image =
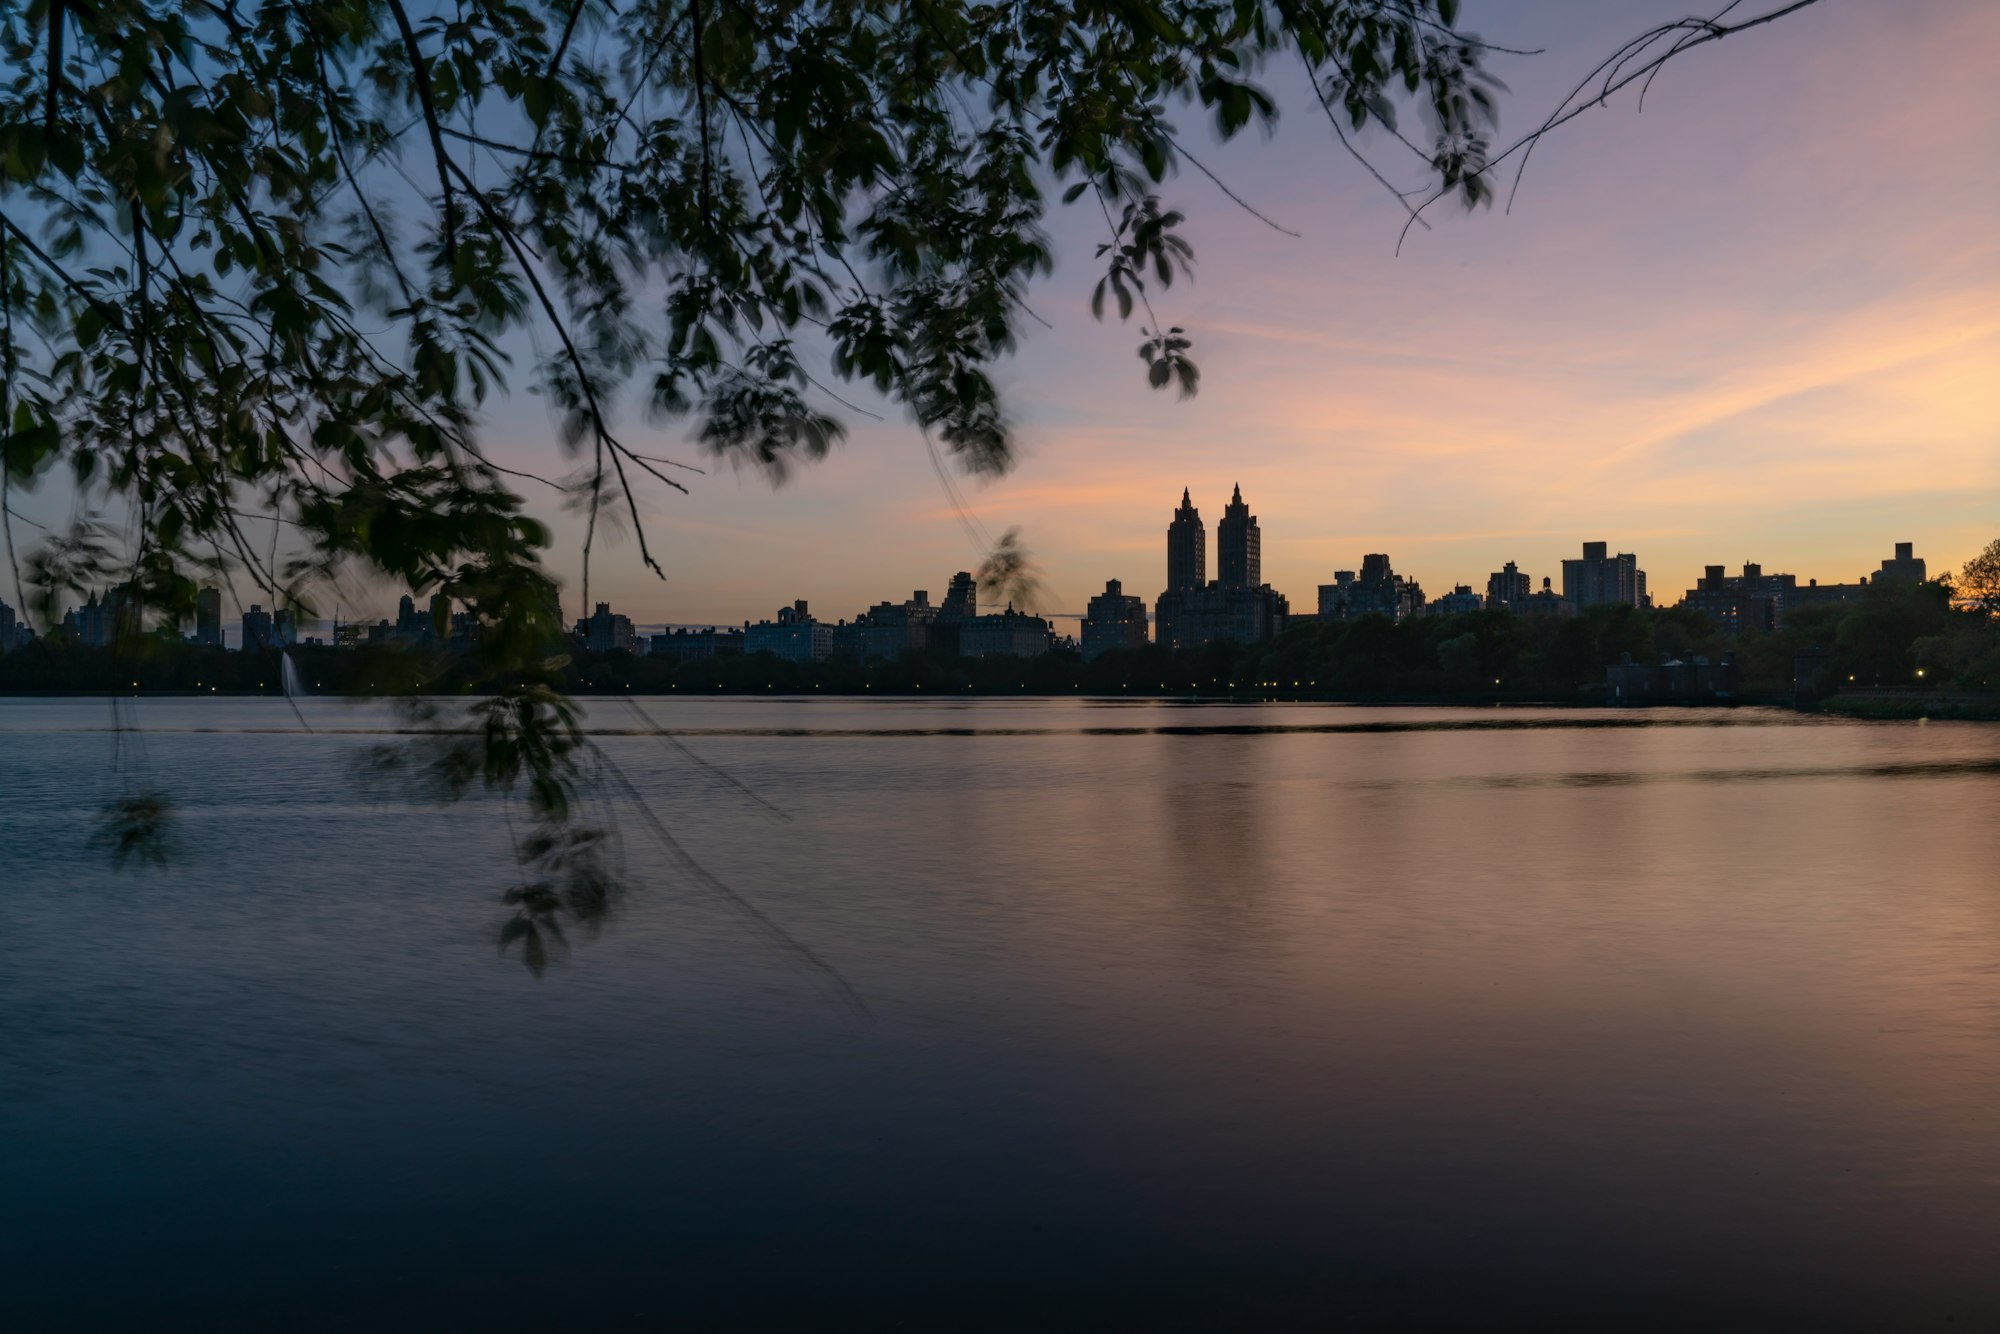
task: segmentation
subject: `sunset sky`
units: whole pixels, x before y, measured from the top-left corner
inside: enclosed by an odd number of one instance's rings
[[[1160,315],[1194,333],[1203,391],[1188,404],[1144,386],[1135,328],[1093,323],[1087,305],[1102,218],[1079,207],[1056,212],[1057,269],[1032,298],[1055,329],[1035,329],[1001,372],[1025,447],[1012,475],[962,489],[991,532],[1018,525],[1045,571],[1050,609],[1075,611],[1112,576],[1151,601],[1164,582],[1164,527],[1186,484],[1211,530],[1235,482],[1261,518],[1265,577],[1307,611],[1317,584],[1379,550],[1434,595],[1516,560],[1539,581],[1588,539],[1636,552],[1657,596],[1676,599],[1706,563],[1754,561],[1807,578],[1853,580],[1906,539],[1938,569],[1956,566],[2000,531],[2000,175],[1992,171],[2000,110],[1981,70],[2000,45],[2000,6],[1975,0],[1835,1],[1680,58],[1656,83],[1641,116],[1629,97],[1575,121],[1540,148],[1512,215],[1444,208],[1395,255],[1399,206],[1341,152],[1302,82],[1269,77],[1286,104],[1274,141],[1251,134],[1203,159],[1301,240],[1271,232],[1190,171],[1163,192],[1190,215],[1197,277],[1157,298]],[[591,591],[642,621],[742,620],[801,596],[829,619],[945,581],[978,557],[905,419],[857,420],[842,450],[778,488],[724,468],[652,506],[667,582],[643,571],[629,542],[597,557]],[[1547,54],[1495,60],[1509,87],[1501,133],[1511,139],[1621,40],[1687,9],[1667,0],[1545,0],[1467,6],[1472,31]],[[548,452],[543,419],[526,417],[506,434],[522,458]],[[577,534],[566,526],[557,560],[575,596]],[[1370,147],[1398,184],[1417,184],[1377,136]],[[695,457],[671,429],[655,444]]]
[[[1657,80],[1641,115],[1629,94],[1561,129],[1539,148],[1512,214],[1439,205],[1397,255],[1400,206],[1340,150],[1303,81],[1267,70],[1284,112],[1273,141],[1252,132],[1203,156],[1235,189],[1303,239],[1272,232],[1191,170],[1161,192],[1189,214],[1196,278],[1154,298],[1161,317],[1192,332],[1203,390],[1186,404],[1145,387],[1135,324],[1093,323],[1087,304],[1104,223],[1094,209],[1055,207],[1056,270],[1030,298],[1048,320],[999,371],[1022,442],[1018,467],[998,482],[959,481],[978,523],[993,534],[1017,526],[1043,568],[1049,610],[1076,611],[1111,577],[1152,601],[1164,582],[1164,529],[1185,485],[1212,531],[1236,482],[1262,523],[1264,577],[1309,612],[1317,585],[1379,550],[1434,596],[1516,560],[1538,582],[1589,539],[1637,554],[1658,600],[1674,601],[1706,563],[1748,561],[1820,581],[1855,580],[1905,539],[1942,571],[2000,535],[2000,110],[1988,69],[2000,45],[2000,5],[1987,0],[1829,0],[1801,14],[1680,57]],[[653,488],[649,532],[669,578],[647,573],[631,543],[598,546],[590,592],[641,623],[739,621],[804,597],[828,620],[945,583],[980,557],[905,417],[850,417],[848,442],[781,488],[701,459],[681,428],[621,423],[634,445],[710,465],[687,497]],[[1688,11],[1683,0],[1472,0],[1464,23],[1490,40],[1547,52],[1492,62],[1507,85],[1500,139],[1511,142],[1621,40]],[[489,432],[502,459],[551,468],[555,433],[538,399],[520,395],[494,412]],[[580,602],[580,523],[558,518],[554,558],[572,614]],[[1407,150],[1372,132],[1362,142],[1399,185],[1421,183]],[[1213,140],[1197,110],[1174,117],[1190,146]]]

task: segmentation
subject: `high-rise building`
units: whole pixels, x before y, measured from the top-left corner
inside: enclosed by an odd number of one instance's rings
[[[11,651],[15,645],[16,631],[16,614],[13,608],[4,602],[0,602],[0,653]]]
[[[1637,607],[1650,606],[1647,595],[1645,573],[1637,568],[1635,555],[1627,553],[1610,556],[1605,542],[1588,542],[1583,544],[1582,557],[1563,559],[1564,598],[1580,608],[1609,603],[1620,603]]]
[[[1502,569],[1489,575],[1486,596],[1487,608],[1496,610],[1511,609],[1516,602],[1527,599],[1532,593],[1532,582],[1529,575],[1519,570],[1515,562],[1509,560]]]
[[[1218,529],[1220,580],[1206,582],[1205,530],[1187,489],[1168,529],[1168,586],[1155,605],[1155,637],[1157,642],[1180,650],[1219,639],[1258,643],[1282,633],[1290,613],[1287,601],[1261,581],[1260,533],[1238,487]]]
[[[272,646],[274,638],[273,616],[258,604],[253,604],[243,614],[241,621],[242,631],[241,649],[245,651],[260,651]]]
[[[413,636],[421,634],[426,627],[417,613],[413,597],[406,593],[399,598],[398,611],[395,628],[400,634]]]
[[[970,572],[962,571],[954,574],[949,582],[946,595],[938,610],[937,620],[951,622],[970,619],[978,615],[977,581]]]
[[[1261,585],[1261,564],[1260,531],[1256,519],[1243,499],[1238,484],[1218,526],[1218,580],[1225,588],[1255,588]]]
[[[1321,621],[1351,620],[1368,615],[1383,615],[1397,620],[1421,612],[1426,602],[1420,585],[1394,573],[1389,557],[1382,552],[1364,555],[1359,578],[1352,571],[1336,571],[1335,584],[1319,586],[1318,616]]]
[[[591,616],[577,622],[573,632],[575,637],[586,650],[597,652],[620,650],[632,653],[638,653],[638,637],[630,619],[623,615],[612,613],[607,603],[599,602]]]
[[[1683,597],[1682,607],[1702,613],[1730,634],[1748,631],[1768,632],[1782,627],[1787,606],[1791,603],[1798,584],[1795,576],[1787,574],[1765,574],[1758,563],[1744,563],[1741,576],[1726,576],[1723,565],[1706,565],[1702,579]]]
[[[1091,660],[1104,653],[1144,647],[1148,642],[1148,618],[1143,598],[1123,594],[1121,581],[1107,580],[1104,592],[1091,598],[1081,627],[1081,653],[1085,660]]]
[[[130,594],[127,586],[119,585],[106,590],[101,596],[93,591],[83,606],[64,613],[63,628],[66,637],[83,647],[108,647],[114,644],[121,633],[136,634],[140,628],[140,604]]]
[[[1198,511],[1192,504],[1188,491],[1184,486],[1183,501],[1175,512],[1167,533],[1168,543],[1167,590],[1172,591],[1203,587],[1206,583],[1206,544],[1205,529]]]
[[[217,588],[209,587],[198,590],[196,602],[196,624],[193,642],[199,645],[221,647],[223,643],[221,594]]]

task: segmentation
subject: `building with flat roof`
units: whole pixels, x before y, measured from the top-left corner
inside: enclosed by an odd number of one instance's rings
[[[1531,577],[1525,572],[1520,570],[1515,562],[1509,560],[1502,569],[1489,575],[1486,592],[1486,602],[1489,609],[1500,610],[1511,609],[1515,602],[1530,597],[1533,591]]]
[[[651,655],[671,658],[681,662],[705,660],[721,656],[740,655],[744,650],[744,631],[740,629],[710,627],[702,628],[681,627],[649,636],[649,651]]]
[[[1090,598],[1081,627],[1081,653],[1086,661],[1107,653],[1144,647],[1149,642],[1148,615],[1142,597],[1123,594],[1121,581],[1107,580],[1104,592]]]
[[[629,617],[611,612],[608,603],[599,602],[591,615],[576,622],[573,634],[580,646],[592,652],[607,652],[619,650],[637,654],[640,649],[639,637]],[[426,620],[435,624],[434,615]],[[408,605],[411,600],[406,597],[403,602]]]
[[[1008,656],[1026,658],[1039,656],[1051,650],[1054,640],[1051,623],[1044,618],[1015,610],[1010,602],[1003,612],[974,617],[959,624],[958,652],[961,657],[989,657]]]
[[[753,625],[746,623],[743,632],[745,653],[769,652],[782,659],[802,663],[824,661],[833,654],[835,626],[817,621],[810,615],[807,602],[801,598],[790,606],[779,610],[775,621],[761,621]]]
[[[908,654],[926,651],[929,643],[929,630],[940,609],[930,604],[926,590],[916,590],[911,598],[901,603],[883,602],[876,604],[850,622],[836,626],[833,653],[860,661],[879,659],[898,661]]]
[[[1452,591],[1428,602],[1425,606],[1424,613],[1430,615],[1463,615],[1478,612],[1486,608],[1486,596],[1476,592],[1468,585],[1455,585]]]
[[[222,613],[222,602],[220,590],[212,586],[197,590],[195,628],[192,640],[194,644],[220,648],[223,644]]]
[[[1782,627],[1787,606],[1791,604],[1798,584],[1795,575],[1764,572],[1760,564],[1745,562],[1740,575],[1727,575],[1722,565],[1708,565],[1694,588],[1685,593],[1680,606],[1704,615],[1727,633],[1767,633]]]
[[[1359,576],[1352,571],[1335,571],[1335,583],[1318,587],[1318,619],[1323,622],[1350,620],[1369,615],[1381,615],[1397,620],[1419,613],[1425,607],[1425,598],[1419,584],[1395,574],[1389,557],[1383,553],[1372,553],[1364,556]]]
[[[243,614],[241,620],[242,637],[240,647],[244,651],[259,651],[276,646],[275,641],[273,617],[258,604],[253,604]]]
[[[1788,591],[1788,605],[1793,608],[1858,602],[1866,598],[1871,588],[1899,583],[1922,582],[1927,578],[1927,561],[1914,555],[1912,542],[1895,543],[1894,555],[1881,561],[1878,570],[1871,575],[1863,574],[1855,583],[1822,584],[1813,579]]]
[[[1650,606],[1644,572],[1637,567],[1636,556],[1630,553],[1608,555],[1608,544],[1604,542],[1583,543],[1582,557],[1563,559],[1563,597],[1581,608],[1610,603],[1642,607]]]

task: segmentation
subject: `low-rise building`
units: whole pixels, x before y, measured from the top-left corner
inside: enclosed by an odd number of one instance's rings
[[[1053,641],[1052,627],[1045,618],[1015,610],[1010,603],[1003,612],[972,617],[959,622],[958,651],[964,657],[1010,656],[1026,658],[1039,656],[1050,651]]]
[[[1895,582],[1922,582],[1927,576],[1927,561],[1914,555],[1912,542],[1895,543],[1893,557],[1884,559],[1873,576],[1864,575],[1853,584],[1821,584],[1816,580],[1809,580],[1806,585],[1794,587],[1790,592],[1788,603],[1792,608],[1855,602],[1865,599],[1871,587]]]
[[[1738,689],[1738,671],[1733,654],[1726,655],[1718,664],[1699,654],[1685,661],[1664,654],[1657,663],[1635,663],[1627,653],[1619,663],[1607,668],[1607,683],[1614,703],[1685,703],[1733,699]]]
[[[649,650],[652,655],[668,657],[681,662],[705,660],[720,656],[741,655],[744,651],[745,634],[742,629],[709,627],[705,628],[681,627],[650,636]]]
[[[1425,607],[1425,615],[1464,615],[1478,612],[1486,608],[1487,600],[1484,595],[1476,592],[1468,585],[1456,585],[1451,592],[1443,595],[1427,603]]]
[[[1213,581],[1204,587],[1165,591],[1156,602],[1157,642],[1175,649],[1185,649],[1216,641],[1262,643],[1282,633],[1289,621],[1289,602],[1268,585],[1253,587],[1231,587]]]

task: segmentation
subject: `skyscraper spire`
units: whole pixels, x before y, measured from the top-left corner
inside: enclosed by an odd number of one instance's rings
[[[1206,534],[1198,512],[1193,506],[1188,489],[1184,487],[1182,506],[1175,512],[1168,530],[1168,590],[1201,587],[1206,581]]]
[[[1257,522],[1241,496],[1240,485],[1236,485],[1232,500],[1218,525],[1218,571],[1220,582],[1226,587],[1255,588],[1261,585],[1261,539]]]

